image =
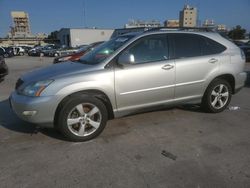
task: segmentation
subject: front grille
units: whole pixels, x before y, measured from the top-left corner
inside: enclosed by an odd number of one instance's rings
[[[15,89],[17,90],[24,82],[23,80],[19,78],[16,83]]]

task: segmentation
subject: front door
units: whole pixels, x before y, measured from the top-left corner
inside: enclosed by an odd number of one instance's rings
[[[115,69],[115,87],[116,95],[117,107],[119,111],[147,107],[164,103],[170,100],[174,99],[175,71],[175,65],[174,61],[168,59],[168,42],[166,34],[158,34],[144,37],[138,40],[133,43],[119,55],[126,53],[133,55],[134,62],[130,64],[126,64],[122,66],[117,66]]]

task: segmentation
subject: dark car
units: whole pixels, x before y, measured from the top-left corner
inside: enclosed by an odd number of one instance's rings
[[[50,56],[51,52],[56,51],[54,50],[60,49],[60,46],[51,44],[52,45],[48,45],[42,48],[44,49],[41,50],[41,54],[44,56]]]
[[[234,41],[234,43],[242,49],[245,55],[247,63],[248,62],[250,62],[250,41],[249,41],[246,43],[239,41]]]
[[[4,77],[5,76],[8,74],[8,68],[2,55],[0,53],[0,79],[1,81]]]
[[[3,56],[5,58],[9,57],[13,57],[14,56],[14,52],[12,48],[8,47],[4,48],[5,47],[0,47],[0,52],[1,56]]]
[[[28,51],[28,55],[31,56],[40,56],[41,50],[44,48],[41,46],[37,46],[33,48]]]
[[[55,58],[53,63],[56,64],[56,63],[60,63],[66,61],[76,61],[80,59],[83,55],[92,50],[96,47],[104,42],[105,41],[98,41],[100,42],[96,42],[89,45],[83,46],[76,52],[75,53],[62,56],[57,57]]]
[[[4,48],[6,53],[4,57],[13,57],[14,56],[14,52],[13,48],[9,47],[6,47]]]

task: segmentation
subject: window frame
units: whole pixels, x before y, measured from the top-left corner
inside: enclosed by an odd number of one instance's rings
[[[144,36],[143,36],[137,39],[131,43],[124,49],[118,54],[116,56],[113,61],[112,59],[111,61],[113,62],[114,60],[119,67],[120,64],[118,62],[119,57],[132,46],[140,40],[142,40],[149,37],[156,36],[165,36],[165,37],[167,44],[167,59],[163,60],[153,61],[149,61],[140,63],[126,64],[121,64],[124,66],[134,66],[146,64],[151,63],[157,62],[161,62],[170,60],[170,55],[171,51],[170,49],[171,47],[170,42],[168,37],[168,33],[154,33],[156,34],[152,34]]]

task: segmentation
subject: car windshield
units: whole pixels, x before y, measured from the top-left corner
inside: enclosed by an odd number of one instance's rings
[[[77,53],[88,50],[90,47],[90,45],[86,45],[86,46],[81,47],[75,52]]]
[[[111,40],[104,43],[99,46],[92,51],[88,53],[80,58],[79,62],[86,64],[98,64],[102,62],[112,55],[115,51],[128,41],[136,35],[124,35],[126,36],[122,36],[112,39]]]

